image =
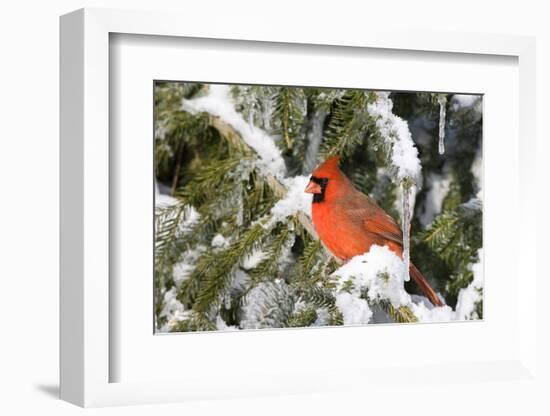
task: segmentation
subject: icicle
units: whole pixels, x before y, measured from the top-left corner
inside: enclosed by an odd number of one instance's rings
[[[411,190],[412,186],[404,181],[401,185],[402,189],[402,222],[403,244],[403,261],[404,261],[406,270],[405,281],[409,281],[410,279],[409,271],[410,265],[410,219],[411,215],[410,202]]]
[[[438,94],[438,102],[440,107],[439,122],[439,154],[441,155],[445,153],[445,127],[446,109],[446,105],[447,99],[445,94]]]

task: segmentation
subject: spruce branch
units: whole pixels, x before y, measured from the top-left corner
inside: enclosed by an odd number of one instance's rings
[[[475,199],[467,203],[460,205],[454,210],[445,211],[436,217],[428,229],[421,234],[421,238],[445,261],[450,264],[455,264],[459,262],[466,264],[473,262],[477,255],[477,251],[481,246],[482,240],[481,217],[482,213],[480,201]]]
[[[208,317],[203,314],[198,313],[191,311],[188,318],[177,322],[172,325],[169,332],[184,332],[207,331],[212,331],[217,329],[216,325]]]
[[[251,155],[255,154],[253,149],[247,145],[238,132],[229,124],[219,117],[211,115],[209,117],[209,121],[212,126],[218,130],[221,135],[231,142],[233,146],[240,148],[245,155]],[[286,187],[273,175],[269,173],[262,173],[267,184],[277,198],[282,198],[286,195],[287,191]],[[307,231],[310,236],[316,240],[319,239],[311,221],[305,213],[299,211],[295,216],[301,226]]]
[[[293,313],[288,320],[287,327],[306,327],[312,325],[318,317],[316,311],[312,306],[308,306]]]
[[[293,235],[287,224],[277,227],[275,234],[265,249],[266,255],[264,259],[251,271],[250,276],[253,281],[253,284],[272,278],[275,274],[279,265],[280,257],[283,251],[283,250],[290,240],[293,240]]]
[[[274,116],[278,123],[279,127],[279,132],[284,139],[284,149],[285,153],[292,152],[295,143],[300,130],[300,127],[303,121],[303,110],[305,97],[302,89],[287,87],[281,87],[275,97],[275,107]]]
[[[368,120],[368,114],[366,110],[366,106],[368,102],[368,98],[364,91],[356,90],[350,90],[344,94],[341,98],[335,100],[334,108],[320,151],[323,158],[338,154],[346,156],[351,154],[355,148],[363,143],[366,132],[369,125]]]
[[[174,248],[177,243],[177,240],[182,231],[182,222],[186,220],[189,214],[189,208],[185,203],[179,202],[177,204],[169,206],[157,208],[155,210],[155,260],[158,267],[160,267],[166,262],[173,258]]]
[[[419,236],[439,258],[452,271],[445,285],[446,290],[449,298],[456,298],[460,290],[467,287],[473,281],[473,274],[470,266],[478,261],[478,251],[482,246],[482,217],[481,200],[473,199],[468,202],[460,205],[454,209],[444,211],[434,219],[431,225]]]
[[[383,311],[387,313],[394,322],[399,323],[413,323],[418,322],[418,318],[414,314],[411,309],[407,306],[402,306],[395,308],[389,301],[385,300],[381,300],[376,302],[376,303]]]
[[[199,260],[195,269],[189,279],[191,283],[189,287],[188,296],[194,295],[193,310],[200,313],[205,314],[211,311],[213,305],[217,305],[221,300],[221,295],[226,291],[230,284],[233,276],[232,271],[245,256],[251,253],[254,248],[260,245],[263,240],[270,230],[266,230],[261,224],[257,224],[250,228],[234,242],[220,253],[211,252],[202,257]],[[197,292],[195,293],[189,293],[191,291]]]

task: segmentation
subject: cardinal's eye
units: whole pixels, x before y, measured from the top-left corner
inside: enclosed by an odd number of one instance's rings
[[[328,184],[329,179],[327,178],[320,178],[315,176],[311,176],[310,180],[313,182],[318,184],[324,187]]]

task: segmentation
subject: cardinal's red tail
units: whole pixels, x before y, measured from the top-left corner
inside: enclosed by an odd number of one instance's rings
[[[430,301],[433,305],[438,306],[443,306],[443,304],[434,290],[430,285],[426,279],[418,269],[411,262],[410,267],[410,275],[412,278],[420,288],[424,294]]]

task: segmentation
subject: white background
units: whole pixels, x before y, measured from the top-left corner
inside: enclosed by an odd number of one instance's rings
[[[0,414],[74,414],[83,410],[56,400],[58,377],[58,15],[83,6],[186,10],[182,1],[54,1],[22,1],[3,4],[0,16],[0,72],[1,76],[0,105],[1,136],[0,163],[3,197],[0,206],[0,229],[2,245],[0,252],[0,308],[3,330],[0,352]],[[544,114],[549,115],[550,33],[543,1],[499,2],[462,1],[443,6],[441,1],[385,1],[371,4],[341,0],[337,2],[309,1],[241,1],[209,2],[203,0],[193,8],[230,18],[231,13],[242,12],[257,20],[273,19],[281,22],[281,31],[287,25],[298,25],[307,30],[307,24],[326,25],[328,32],[338,30],[338,25],[368,25],[389,20],[402,22],[404,26],[424,27],[442,30],[537,35],[538,109],[538,127],[540,138],[546,136]],[[92,410],[100,414],[149,414],[153,412],[171,414],[267,414],[333,414],[383,412],[390,415],[399,412],[461,414],[548,414],[550,405],[541,384],[534,390],[531,384],[486,383],[473,389],[467,384],[458,381],[456,385],[434,386],[429,390],[387,388],[387,393],[375,396],[340,393],[300,397],[279,397],[156,406]],[[549,308],[540,301],[538,311],[532,311],[539,323],[539,367],[542,377],[548,377],[548,322]],[[549,186],[541,178],[541,174],[547,177],[545,155],[550,151],[548,141],[539,140],[539,217],[542,221]],[[538,230],[540,250],[544,233],[548,233],[548,225],[541,222]],[[538,288],[539,293],[550,293],[547,282]]]

